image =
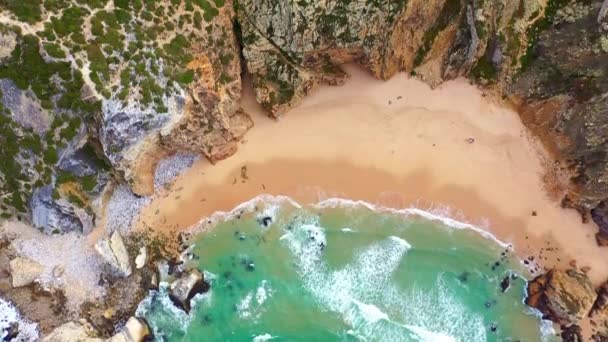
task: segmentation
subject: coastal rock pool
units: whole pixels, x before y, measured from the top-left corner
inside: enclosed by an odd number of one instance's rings
[[[210,221],[209,228],[195,237],[187,267],[195,267],[204,272],[211,285],[211,291],[196,297],[191,313],[187,314],[174,306],[167,294],[166,286],[152,292],[138,309],[138,314],[146,318],[153,329],[156,340],[165,341],[382,341],[547,341],[552,339],[550,327],[523,303],[526,281],[522,276],[526,272],[509,247],[487,233],[472,226],[416,209],[397,211],[377,209],[368,204],[333,199],[313,206],[301,206],[286,198],[258,197],[227,214],[217,215]]]

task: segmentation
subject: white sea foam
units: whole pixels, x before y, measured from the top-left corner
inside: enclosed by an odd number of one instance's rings
[[[418,326],[408,325],[407,324],[407,328],[416,334],[418,339],[425,342],[457,342],[457,340],[453,337],[442,333],[438,333],[430,331]]]
[[[254,337],[253,340],[253,342],[261,342],[270,340],[274,338],[274,337],[267,333],[265,334],[259,335]]]
[[[361,200],[353,200],[338,198],[329,198],[313,205],[314,208],[326,208],[349,207],[364,207],[372,211],[381,213],[385,212],[389,213],[402,215],[407,217],[416,216],[424,218],[431,221],[438,221],[446,226],[457,229],[469,229],[474,231],[484,237],[492,240],[503,247],[511,247],[511,244],[502,241],[486,230],[470,223],[459,221],[448,216],[450,210],[444,207],[440,209],[432,211],[428,211],[418,208],[413,207],[400,209],[396,209],[372,204]]]
[[[263,280],[255,291],[251,291],[246,294],[237,305],[237,311],[240,318],[245,320],[252,319],[256,319],[260,317],[263,312],[263,306],[267,299],[272,296],[272,291],[268,284],[267,280]]]
[[[355,231],[353,229],[349,228],[342,228],[341,231],[347,233],[354,233]]]
[[[0,297],[0,340],[4,340],[7,334],[6,330],[14,323],[18,324],[19,333],[16,338],[11,341],[22,342],[36,341],[39,337],[38,325],[23,318],[14,306],[9,302]]]
[[[403,239],[396,236],[390,236],[389,238],[394,241],[395,241],[400,244],[409,249],[412,247],[407,241]]]

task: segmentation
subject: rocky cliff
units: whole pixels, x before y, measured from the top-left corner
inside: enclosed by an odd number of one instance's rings
[[[340,84],[348,77],[339,66],[355,62],[383,80],[402,70],[433,85],[458,77],[465,76],[512,101],[520,109],[523,121],[541,138],[556,159],[555,170],[567,179],[558,186],[564,194],[564,204],[579,209],[583,215],[594,219],[600,227],[599,242],[608,232],[608,147],[607,143],[608,107],[608,1],[526,0],[324,0],[320,1],[236,0],[194,0],[136,1],[116,0],[60,1],[40,0],[21,2],[0,0],[0,88],[2,92],[0,154],[6,162],[0,166],[3,217],[18,215],[49,231],[88,230],[93,224],[100,198],[111,179],[129,183],[136,194],[152,193],[151,173],[160,157],[183,150],[199,153],[215,162],[236,152],[236,142],[253,123],[239,107],[242,62],[253,80],[257,99],[274,118],[285,113],[320,84]]]
[[[566,180],[552,184],[562,195],[564,205],[578,209],[585,219],[591,217],[599,226],[598,243],[608,243],[608,1],[524,0],[432,0],[390,0],[310,1],[234,0],[242,33],[243,55],[254,82],[257,99],[273,116],[280,116],[320,83],[339,84],[346,76],[340,69],[341,64],[354,62],[371,71],[377,78],[387,79],[399,71],[405,71],[433,85],[461,76],[468,77],[514,103],[520,110],[524,123],[538,136],[555,158],[555,173]]]
[[[0,155],[3,161],[0,166],[0,215],[5,218],[13,216],[29,220],[49,233],[77,230],[86,232],[92,228],[100,207],[100,199],[111,179],[129,183],[136,194],[150,194],[153,190],[151,176],[158,159],[177,151],[190,151],[204,155],[214,161],[235,153],[237,140],[252,126],[252,122],[239,106],[241,91],[241,62],[238,43],[233,28],[233,7],[222,0],[172,1],[137,1],[116,0],[66,1],[33,0],[29,1],[0,1]]]

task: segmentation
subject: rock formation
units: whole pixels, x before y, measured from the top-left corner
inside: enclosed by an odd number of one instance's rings
[[[176,280],[171,284],[169,292],[170,299],[178,306],[186,311],[190,311],[192,298],[196,295],[208,291],[209,285],[204,280],[203,274],[197,270],[192,270],[187,274]]]
[[[112,270],[113,274],[120,277],[127,277],[132,274],[132,269],[130,261],[130,258],[124,243],[122,237],[118,231],[114,231],[111,235],[109,239],[105,238],[101,239],[96,243],[95,248],[104,260],[108,263]]]
[[[553,269],[529,282],[528,287],[528,296],[526,300],[526,304],[539,310],[546,318],[563,326],[567,327],[571,325],[575,325],[582,319],[588,315],[596,299],[597,294],[590,281],[585,274],[573,270],[563,271]]]
[[[43,267],[38,263],[26,258],[18,257],[10,261],[9,265],[12,279],[12,286],[17,287],[26,286],[31,284],[40,276],[43,271]]]

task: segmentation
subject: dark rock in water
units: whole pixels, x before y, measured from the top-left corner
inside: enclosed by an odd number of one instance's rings
[[[489,300],[484,303],[485,308],[490,308],[497,304],[497,301],[495,300]]]
[[[501,292],[506,292],[510,286],[510,277],[508,276],[506,276],[501,282],[500,284]]]
[[[258,219],[258,223],[264,227],[268,227],[272,222],[272,217],[268,216],[264,216],[264,217]]]
[[[9,327],[5,328],[4,332],[6,335],[3,339],[3,341],[12,341],[17,338],[17,337],[19,333],[19,326],[18,322],[14,322],[9,325]]]
[[[210,315],[204,315],[202,321],[203,325],[210,325],[213,321],[213,320]]]
[[[588,315],[597,297],[594,287],[586,275],[573,270],[564,271],[552,269],[548,272],[535,278],[535,279],[528,283],[528,296],[526,299],[526,304],[539,310],[548,319],[561,325],[567,325],[576,324]]]
[[[251,262],[252,263],[248,263],[246,266],[246,270],[251,272],[255,270],[255,264]]]
[[[568,327],[562,327],[562,331],[561,335],[562,339],[563,342],[583,342],[584,340],[582,336],[582,328],[577,325],[572,325]]]
[[[490,326],[490,331],[492,332],[496,332],[497,330],[497,324],[495,323],[491,323]]]
[[[200,293],[208,292],[210,285],[204,281],[203,274],[197,270],[192,270],[187,275],[183,276],[172,283],[169,290],[169,296],[173,303],[187,312],[189,312],[191,308],[191,301],[194,296]]]
[[[467,282],[469,277],[470,273],[465,271],[466,272],[462,272],[458,277],[458,279],[462,282]]]

